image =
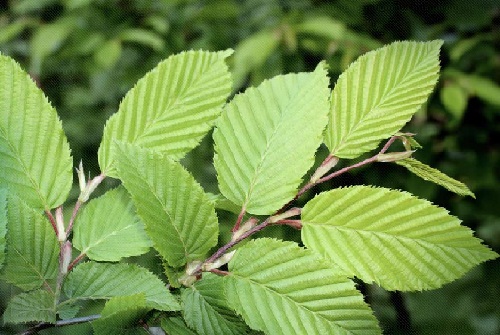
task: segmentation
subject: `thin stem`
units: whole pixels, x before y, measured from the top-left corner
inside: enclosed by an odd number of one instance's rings
[[[78,200],[77,201],[73,209],[72,215],[69,222],[68,226],[66,230],[66,236],[69,236],[70,232],[71,233],[77,214],[83,203],[82,201]]]
[[[231,274],[227,271],[225,271],[218,269],[212,269],[209,271],[220,276],[225,276]]]
[[[349,171],[355,168],[377,161],[377,156],[386,152],[395,140],[401,137],[396,135],[388,140],[379,153],[369,158],[357,163],[339,170],[319,179],[316,181],[311,181],[304,186],[291,201],[286,204],[273,215],[268,217],[264,222],[255,226],[220,248],[211,256],[193,270],[192,274],[201,274],[203,264],[212,263],[221,257],[231,248],[243,240],[272,224],[286,224],[298,229],[302,229],[302,224],[300,220],[288,220],[289,217],[300,214],[300,208],[293,208],[288,211],[285,211],[290,204],[312,187]],[[336,163],[336,157],[331,155],[330,154],[320,166],[322,173],[326,173],[325,167],[329,166],[333,167]],[[233,232],[239,229],[243,216],[246,211],[243,207],[233,228]],[[315,174],[316,178],[321,174]]]
[[[27,335],[36,334],[41,330],[49,328],[62,326],[78,324],[95,320],[101,317],[101,315],[97,314],[95,315],[91,315],[83,317],[79,317],[70,319],[56,321],[55,323],[41,323],[36,325],[21,333],[19,334],[22,335]]]
[[[324,177],[320,178],[317,182],[317,184],[319,184],[329,180],[353,169],[356,168],[363,166],[376,161],[377,157],[378,154],[374,156],[357,163],[334,172]],[[304,193],[303,191],[301,194]]]
[[[243,206],[239,214],[236,222],[234,226],[231,231],[234,232],[236,232],[240,227],[240,225],[244,216],[246,212],[245,206],[244,208]]]
[[[57,237],[58,233],[58,232],[55,218],[51,212],[50,210],[45,210],[45,212],[52,226],[54,231],[56,234]]]
[[[220,248],[210,257],[203,262],[198,265],[193,272],[193,274],[201,273],[202,264],[212,263],[222,256],[228,250],[243,240],[256,233],[262,230],[270,224],[269,218],[260,224],[255,226],[246,232],[236,239],[229,242],[225,245]]]
[[[69,265],[67,271],[70,272],[74,266],[86,256],[86,254],[84,253],[82,253],[74,259]]]
[[[281,225],[286,225],[290,226],[299,230],[302,229],[302,224],[301,220],[284,219],[277,222],[274,224]]]

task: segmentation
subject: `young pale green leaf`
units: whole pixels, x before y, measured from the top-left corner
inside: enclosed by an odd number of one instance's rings
[[[333,155],[342,158],[355,158],[366,152],[376,148],[380,141],[396,133],[426,101],[437,81],[439,69],[439,51],[443,41],[437,40],[429,42],[396,42],[380,49],[368,53],[362,56],[347,69],[339,78],[332,93],[329,122],[325,135],[325,143]]]
[[[55,278],[57,272],[59,247],[55,233],[49,221],[38,211],[31,208],[22,200],[13,194],[8,199],[7,208],[8,213],[7,250],[5,266],[2,272],[2,278],[8,282],[17,286],[24,290],[30,290],[41,287],[46,280]]]
[[[464,184],[448,176],[440,171],[429,166],[415,159],[411,158],[401,160],[394,162],[397,164],[403,166],[416,175],[425,180],[432,182],[441,186],[457,194],[464,196],[468,195],[475,198],[474,193],[470,191],[468,187]]]
[[[474,237],[470,229],[460,225],[459,219],[448,214],[446,210],[413,196],[408,193],[382,188],[374,188],[366,186],[353,187],[336,189],[320,194],[306,204],[302,212],[302,240],[307,247],[319,252],[340,266],[350,276],[355,276],[369,283],[374,282],[389,290],[401,290],[410,291],[437,288],[460,277],[477,264],[499,256],[482,244],[480,240]]]
[[[239,249],[229,264],[230,274],[225,277],[225,285],[228,303],[241,315],[250,327],[271,334],[380,334],[380,330],[370,308],[364,303],[362,295],[354,288],[354,283],[332,264],[310,250],[303,249],[294,243],[264,238],[251,241]]]
[[[169,292],[162,281],[152,273],[146,269],[132,264],[118,264],[87,262],[77,266],[68,276],[63,287],[65,293],[68,298],[64,303],[69,304],[79,300],[100,299],[107,299],[118,296],[126,296],[144,293],[146,298],[146,306],[165,311],[173,311],[180,310],[180,305],[173,295]]]
[[[167,317],[161,321],[161,328],[165,331],[166,331],[168,335],[198,335],[198,334],[189,328],[186,324],[182,317]]]
[[[79,250],[87,255],[90,259],[98,261],[119,261],[122,257],[136,256],[147,252],[151,246],[151,242],[146,234],[142,223],[135,214],[133,204],[126,190],[121,186],[113,190],[109,191],[99,198],[91,200],[83,210],[75,224],[74,231],[73,245]]]
[[[6,238],[7,228],[7,189],[0,189],[0,270],[2,269],[5,259]]]
[[[213,135],[216,150],[214,164],[217,171],[220,190],[226,198],[253,214],[271,214],[293,198],[300,183],[302,177],[313,164],[315,152],[321,142],[322,133],[327,122],[329,83],[324,63],[320,63],[314,72],[283,75],[278,76],[264,82],[256,88],[250,88],[238,95],[226,106],[223,114],[219,120]]]
[[[216,119],[219,115],[222,107],[231,91],[231,78],[224,60],[230,55],[231,51],[216,52],[194,51],[189,51],[170,57],[159,64],[139,81],[133,89],[129,91],[120,105],[118,112],[109,119],[104,130],[103,139],[98,153],[100,166],[103,173],[109,176],[116,177],[116,169],[113,154],[114,140],[133,144],[156,151],[169,154],[173,159],[181,158],[187,152],[196,146],[204,135],[211,129]]]
[[[210,273],[204,273],[202,279],[198,281],[192,286],[183,290],[181,297],[184,304],[183,314],[187,325],[201,334],[210,335],[227,335],[247,334],[249,330],[245,323],[240,319],[228,305],[224,290],[223,278]]]
[[[31,79],[13,59],[0,55],[0,171],[0,187],[5,187],[22,197],[31,207],[47,209],[56,207],[64,202],[72,185],[72,159],[68,143],[56,112],[42,92]]]
[[[166,156],[128,144],[121,143],[116,146],[119,176],[130,193],[139,215],[145,225],[146,231],[153,242],[154,247],[171,267],[179,267],[193,260],[202,258],[217,243],[218,227],[218,220],[212,203],[201,187],[189,173],[180,164]]]
[[[54,308],[54,295],[44,290],[40,289],[35,291],[25,292],[14,296],[9,302],[3,316],[4,323],[23,323],[36,321],[41,322],[47,322],[54,323],[56,320],[56,312]]]
[[[92,326],[94,330],[94,335],[116,335],[149,334],[138,324],[138,320],[146,314],[151,308],[147,306],[146,299],[144,293],[134,295],[114,297],[107,301],[99,319],[92,322]]]

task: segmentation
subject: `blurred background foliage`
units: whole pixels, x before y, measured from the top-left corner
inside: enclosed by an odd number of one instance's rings
[[[414,154],[418,159],[466,183],[476,195],[476,199],[460,197],[411,175],[403,167],[382,163],[358,170],[312,190],[304,197],[303,202],[322,189],[344,185],[365,183],[407,190],[448,209],[498,252],[500,248],[500,35],[500,2],[496,0],[399,1],[395,0],[246,0],[13,0],[0,3],[0,52],[16,59],[32,76],[58,110],[73,151],[75,163],[81,160],[93,176],[99,172],[96,154],[105,120],[117,110],[120,100],[139,78],[170,54],[190,49],[218,50],[232,48],[236,50],[230,61],[234,77],[234,93],[280,73],[312,70],[324,58],[329,65],[333,84],[340,73],[361,54],[396,40],[422,40],[443,39],[442,72],[439,82],[429,101],[406,127],[424,147]],[[360,285],[381,323],[386,334],[500,334],[500,263],[497,259],[477,267],[463,278],[436,291],[409,293],[387,292],[373,285]],[[209,192],[217,192],[215,172],[211,164],[213,152],[209,138],[182,161]],[[145,256],[127,260],[147,266],[160,274],[162,270],[153,252]],[[87,324],[56,330],[46,330],[40,334],[87,334],[90,328]],[[16,289],[0,283],[0,314]],[[219,215],[225,239],[235,217],[229,212],[220,211]],[[297,233],[277,228],[268,232],[281,238],[296,239]],[[102,305],[90,304],[81,315],[97,313]],[[2,335],[16,330],[3,326]],[[320,160],[327,154],[323,147],[318,154]],[[78,191],[75,186],[71,199],[76,199]]]

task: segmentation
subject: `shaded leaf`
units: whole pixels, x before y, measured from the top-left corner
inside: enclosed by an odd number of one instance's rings
[[[231,335],[242,334],[246,334],[249,330],[245,323],[240,319],[228,305],[224,290],[223,278],[210,273],[204,273],[202,279],[198,281],[192,286],[183,290],[181,297],[184,304],[183,314],[187,325],[201,334],[210,335],[222,335],[227,334]]]
[[[138,320],[146,314],[151,308],[147,306],[144,293],[134,295],[114,297],[107,301],[99,319],[92,322],[92,326],[96,335],[121,335],[144,334],[150,334],[138,325]]]
[[[111,117],[106,124],[101,145],[98,153],[100,166],[103,173],[112,177],[117,177],[113,155],[113,148],[115,140],[134,144],[160,152],[169,154],[173,158],[177,159],[183,157],[186,153],[197,145],[202,138],[212,127],[222,108],[231,90],[231,78],[224,60],[232,51],[215,52],[195,51],[190,51],[172,56],[161,62],[152,70],[137,82],[136,86],[129,91],[121,103],[118,112]]]
[[[457,194],[464,196],[468,195],[475,198],[475,195],[469,189],[466,185],[461,182],[450,177],[440,171],[429,166],[415,159],[411,158],[401,160],[394,162],[397,164],[403,166],[416,175],[425,180],[432,182],[441,186]]]
[[[253,214],[271,214],[294,197],[303,176],[313,164],[315,152],[321,142],[322,133],[327,121],[329,82],[324,63],[320,63],[314,72],[283,75],[265,81],[256,88],[250,88],[238,95],[226,106],[223,114],[219,120],[213,135],[215,146],[214,164],[217,171],[220,191],[226,198]]]
[[[217,243],[218,227],[217,217],[212,203],[201,187],[189,173],[178,163],[165,156],[134,146],[122,143],[117,146],[119,175],[127,189],[131,194],[138,213],[145,225],[146,231],[153,242],[154,247],[160,254],[173,267],[179,267],[193,260],[202,258]]]
[[[43,322],[55,323],[56,319],[56,313],[54,307],[54,295],[44,290],[39,289],[39,290],[32,291],[19,294],[13,297],[9,302],[3,316],[4,323],[23,323],[36,321]]]
[[[162,329],[166,331],[168,335],[197,335],[197,333],[190,329],[186,324],[182,317],[167,317],[161,321],[161,325]]]
[[[78,217],[74,227],[74,233],[73,243],[74,247],[87,255],[90,259],[98,261],[119,261],[121,258],[140,255],[146,253],[151,246],[151,242],[145,232],[143,225],[135,214],[133,204],[126,190],[122,187],[119,187],[106,193],[101,197],[91,200]]]
[[[7,229],[7,189],[0,189],[0,271],[3,265],[5,258],[6,239]]]
[[[312,251],[301,248],[295,243],[263,238],[248,242],[245,246],[239,248],[229,264],[230,274],[225,277],[226,292],[229,304],[244,318],[248,325],[254,329],[261,330],[268,334],[381,334],[380,330],[370,308],[364,303],[362,295],[356,290],[352,281],[346,278],[342,271],[337,270],[333,265]]]
[[[372,188],[365,185],[336,189],[322,193],[307,203],[302,212],[302,240],[307,247],[319,252],[337,264],[350,276],[355,276],[369,283],[374,282],[386,289],[410,291],[437,288],[462,276],[475,265],[498,256],[474,237],[470,229],[461,225],[458,219],[448,214],[446,210],[433,205],[429,202],[415,197],[408,193],[382,188]]]
[[[380,141],[391,136],[401,128],[421,106],[427,99],[437,82],[439,69],[439,51],[443,41],[437,40],[430,42],[396,42],[377,50],[368,53],[362,56],[349,67],[339,78],[332,93],[330,118],[325,137],[325,143],[330,150],[332,155],[342,158],[354,158],[377,147]]]
[[[17,194],[21,197],[32,207],[47,209],[57,207],[65,201],[72,184],[72,160],[68,143],[56,112],[42,92],[14,60],[8,57],[0,55],[0,171],[0,187],[7,187],[9,191]]]
[[[146,298],[146,306],[160,310],[169,311],[180,310],[180,305],[173,295],[169,292],[164,283],[156,276],[146,269],[132,264],[116,264],[88,262],[79,265],[69,274],[63,286],[64,291],[68,299],[65,303],[73,303],[78,300],[101,299],[107,299],[118,296],[126,296],[144,293]]]
[[[39,287],[48,280],[56,277],[58,266],[59,245],[54,231],[49,221],[38,211],[31,208],[21,199],[14,195],[9,197],[7,206],[8,210],[7,253],[5,266],[2,273],[2,279],[19,287],[24,290],[31,290]]]

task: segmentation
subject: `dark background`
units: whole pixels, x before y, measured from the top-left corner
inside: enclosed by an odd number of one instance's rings
[[[364,183],[406,190],[446,208],[495,250],[500,253],[500,163],[499,159],[500,119],[500,2],[496,0],[397,1],[393,0],[334,1],[280,0],[227,0],[205,1],[171,0],[20,0],[0,3],[0,52],[16,59],[34,78],[57,109],[71,145],[75,164],[81,159],[94,176],[99,172],[96,154],[105,120],[117,110],[120,100],[136,81],[168,55],[190,49],[220,50],[230,48],[237,50],[229,61],[235,76],[235,93],[280,73],[310,71],[324,58],[329,65],[333,85],[338,75],[361,54],[396,40],[423,40],[441,39],[445,41],[441,55],[442,73],[438,84],[428,103],[404,129],[417,134],[416,139],[423,147],[413,156],[467,184],[476,195],[476,199],[460,197],[411,175],[401,167],[385,164],[372,165],[332,181],[326,188]],[[500,334],[500,260],[477,266],[463,278],[434,291],[410,293],[390,293],[371,285],[360,285],[387,334]],[[211,162],[213,153],[209,137],[182,161],[208,191],[216,192],[216,180]],[[64,329],[44,331],[43,334],[84,334],[90,331],[87,324]],[[0,283],[0,314],[16,289]],[[287,239],[297,238],[296,233],[275,228],[270,234]],[[222,211],[219,215],[224,228],[228,228],[235,217]],[[155,269],[154,254],[135,260]],[[90,305],[82,314],[96,313],[100,305]],[[69,202],[74,202],[79,190],[74,186]],[[0,328],[0,334],[9,333],[15,329]],[[317,188],[307,194],[304,201],[322,188]],[[319,156],[327,155],[323,148]]]

